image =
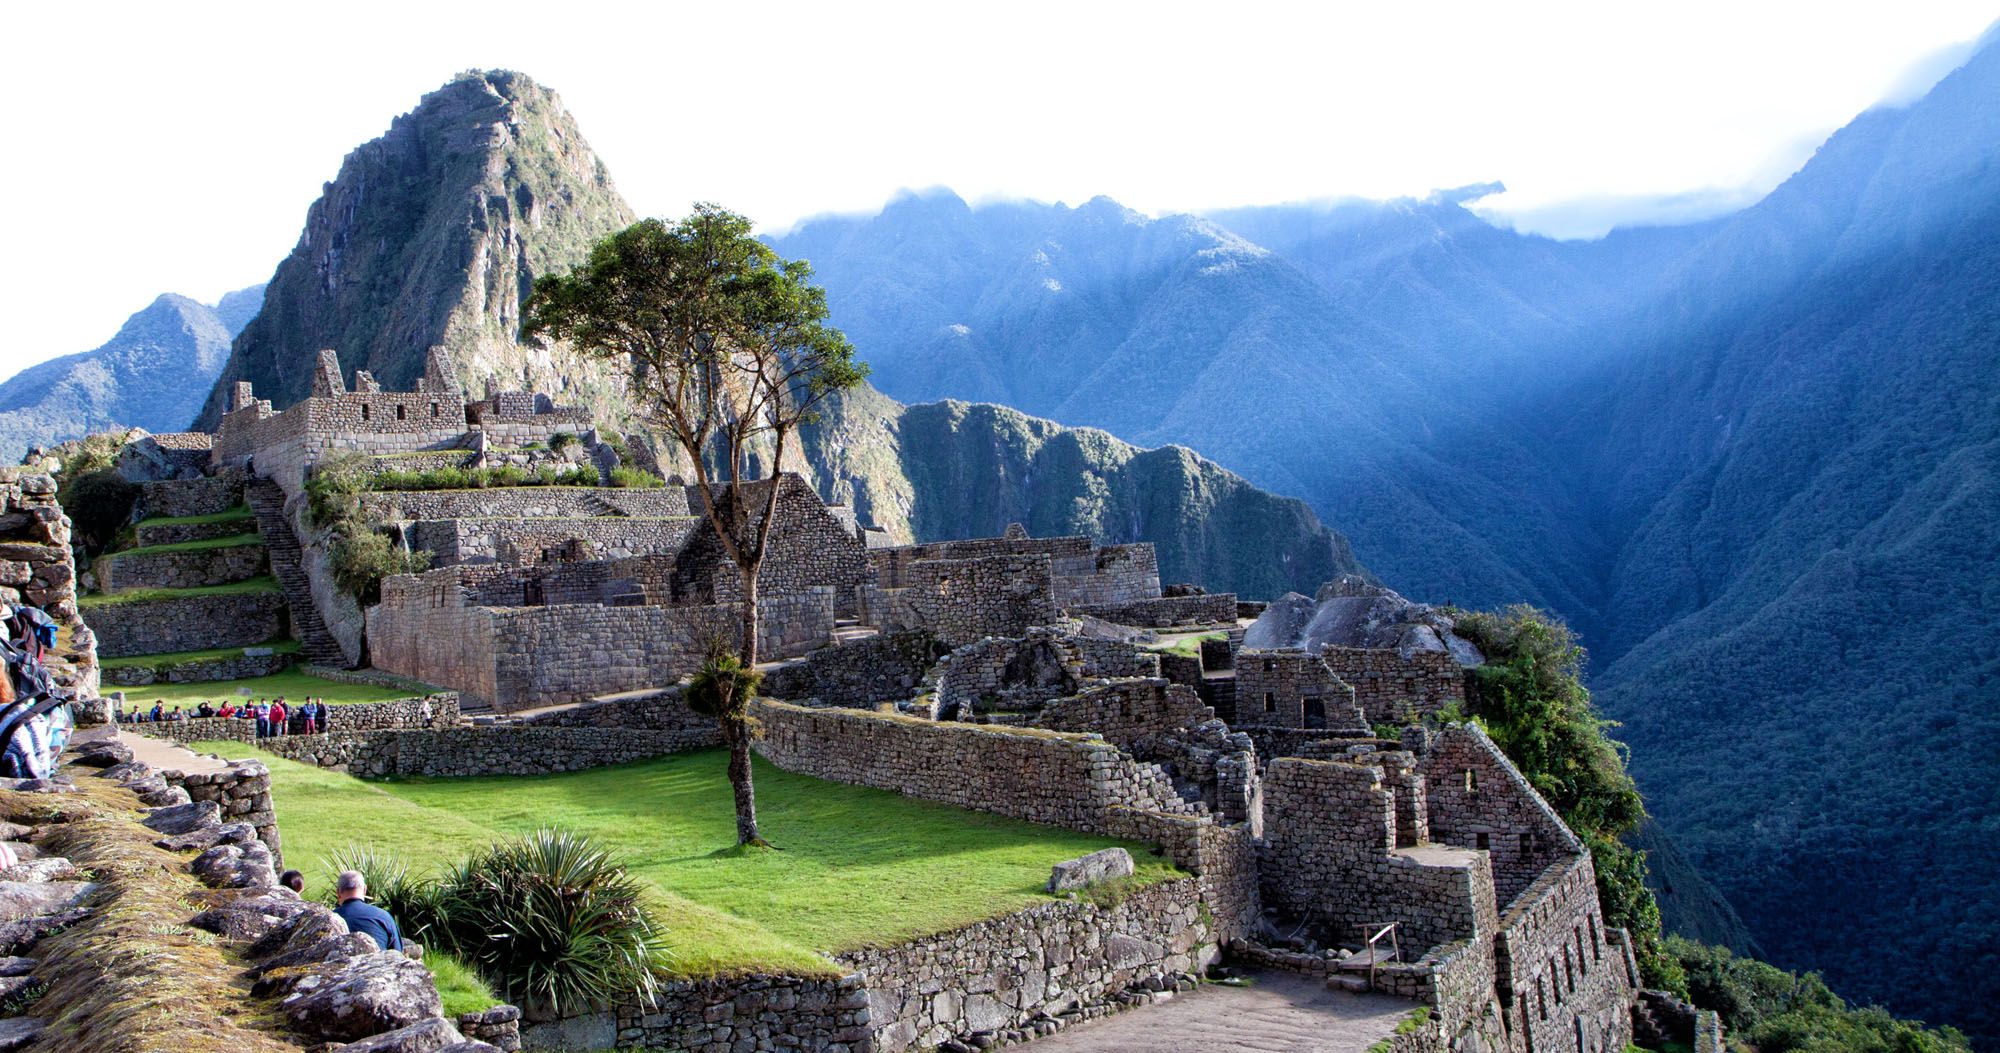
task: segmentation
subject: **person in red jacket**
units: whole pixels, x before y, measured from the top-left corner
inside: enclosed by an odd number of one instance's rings
[[[272,704],[269,717],[270,733],[273,737],[278,737],[286,734],[288,723],[288,716],[283,697],[278,697]]]

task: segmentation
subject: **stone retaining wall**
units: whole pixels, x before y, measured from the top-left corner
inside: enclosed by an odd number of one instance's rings
[[[183,786],[192,801],[213,801],[221,808],[223,822],[246,822],[255,827],[258,836],[271,850],[278,866],[282,868],[282,844],[271,795],[269,769],[263,764],[253,760],[232,761],[223,771],[204,773],[183,773],[171,770],[160,772],[169,784]]]
[[[237,680],[273,675],[290,667],[299,656],[295,653],[287,652],[258,655],[243,654],[155,664],[106,666],[102,672],[102,682],[107,687],[131,688],[166,683],[172,684]]]
[[[963,808],[1090,832],[1108,833],[1106,810],[1116,805],[1154,812],[1173,808],[1141,777],[1130,759],[1099,737],[985,725],[964,724],[845,709],[818,709],[760,699],[752,712],[764,728],[755,748],[770,762],[786,770],[851,784],[871,786]]]
[[[526,1026],[520,1031],[523,1049],[573,1051],[625,1048],[669,1049],[689,1053],[791,1053],[805,1049],[830,1053],[866,1053],[871,1049],[868,994],[857,975],[829,978],[756,975],[663,984],[651,1004],[630,1003],[553,1022]]]
[[[102,556],[91,566],[99,591],[110,592],[138,588],[192,588],[230,584],[266,573],[270,565],[262,538],[251,538],[238,545],[194,549],[134,550]]]
[[[1052,564],[1055,603],[1066,608],[1124,604],[1160,596],[1160,581],[1155,550],[1150,542],[1100,546],[1082,557],[1057,557]]]
[[[195,479],[145,482],[139,484],[141,493],[139,507],[146,518],[180,518],[221,514],[242,504],[245,477],[240,469],[230,468],[217,472],[214,476]]]
[[[442,567],[475,560],[492,560],[511,565],[535,563],[544,551],[576,538],[588,542],[598,558],[619,558],[679,552],[699,523],[695,518],[655,519],[602,516],[527,519],[473,518],[417,521],[407,528],[406,537],[412,547],[434,552],[434,565]]]
[[[136,526],[137,543],[141,547],[152,547],[218,539],[257,532],[257,523],[252,517],[209,522],[143,522]]]
[[[1236,597],[1232,594],[1205,594],[1201,595],[1148,598],[1112,604],[1071,606],[1069,610],[1071,614],[1092,616],[1121,625],[1144,628],[1169,628],[1234,624],[1236,620]]]
[[[273,755],[366,778],[533,775],[582,770],[652,758],[717,744],[720,736],[712,722],[708,728],[683,731],[656,731],[622,728],[575,728],[501,724],[430,730],[343,731],[262,740],[259,745]]]
[[[1120,680],[1087,688],[1076,695],[1052,700],[1036,715],[1034,726],[1051,730],[1095,733],[1123,751],[1142,750],[1163,734],[1196,726],[1214,718],[1214,714],[1191,689],[1158,678]]]
[[[99,653],[107,657],[127,657],[259,644],[285,634],[285,600],[281,591],[218,595],[192,595],[153,600],[89,605],[81,611],[95,633]]]
[[[421,697],[380,702],[329,705],[330,715],[320,733],[304,735],[303,720],[294,713],[288,721],[291,736],[303,739],[319,738],[330,732],[357,733],[367,731],[456,727],[460,721],[457,694],[448,692]],[[123,725],[130,731],[185,744],[200,741],[225,741],[257,743],[255,719],[233,716],[229,718],[213,717]],[[141,692],[126,701],[127,712],[149,708]],[[424,702],[430,702],[430,717],[424,718]],[[294,706],[304,700],[292,697],[287,704]]]
[[[517,723],[527,726],[575,728],[621,728],[682,733],[702,745],[718,744],[720,740],[716,718],[696,713],[686,705],[682,689],[677,687],[634,697],[583,703],[579,705],[516,718]]]
[[[1103,909],[1087,902],[1054,902],[886,948],[840,954],[839,963],[858,972],[866,986],[874,1049],[886,1053],[932,1048],[950,1039],[965,1041],[979,1034],[1024,1027],[1039,1014],[1056,1015],[1132,986],[1202,972],[1218,957],[1215,935],[1202,913],[1202,889],[1193,878],[1157,884],[1132,893],[1116,906]]]
[[[1058,614],[1052,595],[1048,556],[1043,553],[918,562],[908,566],[902,575],[909,583],[901,588],[862,586],[862,620],[886,630],[926,629],[948,646],[957,647],[988,637],[1021,637],[1030,627],[1053,624]]]

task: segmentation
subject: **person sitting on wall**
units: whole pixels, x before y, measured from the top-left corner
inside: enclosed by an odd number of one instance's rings
[[[279,885],[288,888],[294,892],[303,895],[303,877],[300,871],[293,869],[288,869],[279,876]]]
[[[404,950],[397,921],[387,912],[366,901],[367,885],[364,877],[359,871],[347,870],[340,873],[336,879],[336,891],[338,902],[335,912],[347,922],[350,932],[366,933],[384,950]]]

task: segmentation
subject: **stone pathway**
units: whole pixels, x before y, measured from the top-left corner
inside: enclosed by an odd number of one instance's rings
[[[1030,1044],[1033,1053],[1224,1053],[1363,1053],[1374,1043],[1388,1037],[1417,1003],[1384,995],[1331,991],[1313,980],[1282,972],[1257,973],[1249,987],[1208,985],[1164,1003],[1131,1010],[1073,1027]]]

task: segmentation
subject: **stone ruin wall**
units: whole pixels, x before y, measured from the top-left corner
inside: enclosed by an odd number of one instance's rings
[[[1058,617],[1051,589],[1048,556],[1040,554],[925,561],[909,565],[901,577],[908,584],[893,588],[865,584],[862,588],[862,620],[885,629],[923,628],[930,631],[948,646],[957,647],[988,637],[1022,637],[1030,627],[1050,624]]]
[[[561,518],[470,518],[416,521],[404,530],[409,547],[431,551],[435,567],[491,560],[510,565],[537,563],[544,551],[578,538],[588,543],[599,558],[615,559],[680,552],[698,525],[693,518],[657,519],[600,516]]]
[[[1237,602],[1234,594],[1201,594],[1203,595],[1148,598],[1107,604],[1072,606],[1069,613],[1095,617],[1118,624],[1141,628],[1166,629],[1235,624],[1237,616]]]
[[[1321,658],[1337,677],[1351,687],[1367,721],[1373,724],[1404,723],[1453,706],[1462,711],[1466,703],[1467,670],[1446,652],[1416,651],[1406,657],[1393,650],[1329,646],[1322,649]]]
[[[1355,698],[1355,691],[1316,656],[1299,649],[1246,650],[1237,655],[1234,700],[1234,724],[1261,725],[1307,730],[1306,700],[1318,698],[1325,714],[1320,731],[1368,736],[1370,729]]]
[[[1055,731],[1099,734],[1110,744],[1128,752],[1141,752],[1161,736],[1183,728],[1191,728],[1215,718],[1212,710],[1187,688],[1157,678],[1140,680],[1122,680],[1088,688],[1079,694],[1049,701],[1035,717],[1034,726]]]
[[[1558,1053],[1621,1053],[1633,1035],[1629,1008],[1637,984],[1621,948],[1613,944],[1602,920],[1591,856],[1585,851],[1551,865],[1502,915],[1495,944],[1496,988],[1513,1029],[1526,1036],[1529,1049]]]
[[[368,625],[375,666],[391,673],[459,690],[469,699],[509,710],[576,701],[597,695],[674,683],[698,667],[712,638],[733,642],[740,631],[740,609],[726,604],[691,607],[577,605],[499,608],[473,605],[454,568],[391,579],[383,585],[383,603],[369,610]],[[771,658],[796,656],[824,642],[832,632],[832,590],[760,599],[760,649]]]
[[[611,515],[647,519],[673,519],[693,516],[686,491],[678,487],[642,489],[545,486],[482,489],[372,492],[362,496],[364,513],[383,520],[405,522],[494,519],[579,519]]]
[[[1158,598],[1161,590],[1155,549],[1151,543],[1102,546],[1080,556],[1052,556],[1055,603],[1064,608],[1114,605]]]
[[[763,696],[795,702],[868,709],[878,704],[912,699],[922,691],[926,673],[945,654],[942,645],[927,631],[915,630],[879,634],[813,650],[802,661],[770,671],[760,689]]]
[[[1358,947],[1367,927],[1396,922],[1406,955],[1457,940],[1491,936],[1498,924],[1489,864],[1483,856],[1467,853],[1448,862],[1426,862],[1423,853],[1398,851],[1396,795],[1385,788],[1380,767],[1279,757],[1268,764],[1264,780],[1265,808],[1260,890],[1264,901],[1295,918],[1310,920],[1329,940]]]
[[[772,533],[758,580],[760,595],[798,592],[817,587],[835,588],[836,606],[845,613],[854,611],[856,586],[869,575],[869,553],[850,528],[822,502],[816,493],[796,475],[788,472],[778,478],[777,524]],[[712,572],[715,602],[733,602],[742,599],[740,571],[726,558],[719,561]],[[764,494],[764,485],[754,486],[749,499],[755,504]],[[704,518],[701,529],[710,532]]]
[[[1582,844],[1483,731],[1470,724],[1446,727],[1423,752],[1420,764],[1426,786],[1430,836],[1439,843],[1487,851],[1491,857],[1495,892],[1500,904],[1509,904],[1552,865],[1584,851]]]
[[[271,568],[262,538],[237,545],[187,550],[114,552],[100,557],[92,564],[91,571],[98,588],[102,593],[144,587],[191,588],[230,584],[268,573]],[[254,522],[242,525],[247,532],[255,532]]]
[[[59,628],[57,643],[50,656],[49,670],[57,685],[87,698],[98,692],[98,644],[93,627],[86,624],[76,602],[76,569],[71,551],[71,524],[56,500],[57,483],[50,475],[9,467],[0,469],[0,602],[28,604],[42,609]]]
[[[1203,913],[1203,894],[1199,881],[1184,878],[1139,889],[1114,907],[1102,908],[1087,902],[1055,902],[889,947],[844,953],[836,960],[865,980],[874,1048],[884,1053],[930,1048],[971,1034],[1026,1027],[1038,1014],[1056,1015],[1132,986],[1201,974],[1218,956],[1216,938]],[[964,978],[965,983],[942,984],[943,977]]]

